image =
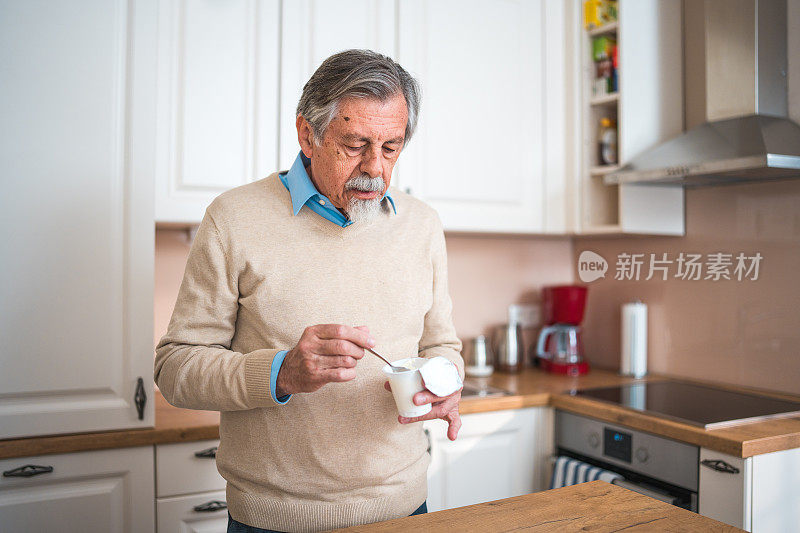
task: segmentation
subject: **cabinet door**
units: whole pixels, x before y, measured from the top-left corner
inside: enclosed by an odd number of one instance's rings
[[[540,232],[544,230],[544,114],[546,110],[543,87],[544,71],[543,6],[541,0],[504,0],[500,1],[454,0],[432,2],[410,0],[399,2],[398,59],[421,83],[423,97],[418,130],[398,161],[401,182],[410,187],[412,193],[436,208],[447,230],[519,232]]]
[[[226,533],[228,520],[227,508],[225,504],[226,495],[225,491],[218,491],[171,498],[161,498],[157,500],[157,509],[158,533]]]
[[[699,514],[746,530],[751,532],[751,500],[752,476],[751,472],[752,458],[745,459],[732,456],[711,450],[701,448],[700,454],[699,481]],[[703,464],[704,461],[719,461],[723,461],[738,471],[722,471]]]
[[[428,476],[428,508],[432,511],[448,509],[530,493],[545,488],[541,485],[542,471],[545,462],[541,458],[542,453],[548,454],[552,446],[552,429],[546,430],[548,419],[552,427],[552,417],[547,415],[549,408],[528,408],[464,415],[461,420],[463,424],[456,441],[449,441],[446,435],[447,425],[441,421],[432,421],[426,424],[431,444],[431,463]]]
[[[154,529],[154,510],[153,447],[144,447],[0,460],[0,471],[6,473],[26,465],[32,465],[52,467],[53,471],[30,477],[0,477],[0,530],[11,532],[107,533],[152,533]]]
[[[395,54],[395,2],[391,0],[339,0],[332,2],[321,0],[295,0],[282,3],[282,31],[280,91],[280,169],[288,170],[295,159],[300,149],[297,139],[296,122],[296,109],[303,87],[322,61],[334,53],[353,48],[366,48],[390,56]]]
[[[800,448],[786,450],[759,455],[752,457],[752,531],[762,533],[796,531],[800,522],[800,468]]]
[[[154,237],[153,226],[153,180],[155,116],[156,28],[157,17],[155,0],[107,1],[78,0],[66,3],[3,2],[0,11],[0,62],[3,70],[0,97],[0,170],[4,189],[0,197],[0,340],[0,438],[153,426],[152,338]],[[148,400],[140,420],[134,400],[139,376]]]
[[[174,223],[199,223],[208,204],[223,191],[265,177],[276,170],[277,142],[280,17],[278,0],[248,1],[166,0],[160,3],[159,26],[158,118],[156,176],[156,221]]]

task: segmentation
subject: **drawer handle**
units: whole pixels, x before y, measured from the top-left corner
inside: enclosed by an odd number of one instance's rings
[[[719,472],[734,474],[738,474],[740,470],[728,463],[723,460],[712,460],[709,459],[701,461],[702,465],[712,469]]]
[[[202,458],[215,458],[218,447],[216,446],[200,451],[194,453],[195,457]]]
[[[53,466],[27,465],[3,472],[3,477],[30,477],[42,474],[53,472]]]
[[[225,501],[213,500],[203,504],[198,505],[193,508],[195,512],[213,512],[225,509],[227,509],[227,505]]]

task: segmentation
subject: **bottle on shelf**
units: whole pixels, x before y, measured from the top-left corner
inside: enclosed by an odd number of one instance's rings
[[[607,117],[603,117],[600,121],[600,127],[598,133],[598,161],[599,165],[612,165],[617,164],[617,136],[616,123],[611,119]]]

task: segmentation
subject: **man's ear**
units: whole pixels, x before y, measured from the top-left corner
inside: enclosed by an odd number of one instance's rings
[[[313,139],[313,131],[309,123],[302,115],[298,115],[296,121],[296,126],[298,134],[298,141],[302,151],[305,156],[310,159],[312,156],[314,144]]]

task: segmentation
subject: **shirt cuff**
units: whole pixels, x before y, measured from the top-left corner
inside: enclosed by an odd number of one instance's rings
[[[289,350],[278,351],[273,360],[271,365],[270,380],[270,392],[273,400],[279,404],[286,404],[291,397],[291,393],[278,398],[276,397],[277,379],[282,363]]]

